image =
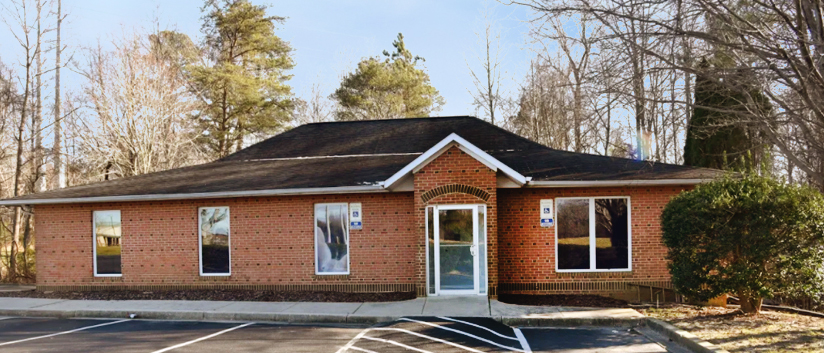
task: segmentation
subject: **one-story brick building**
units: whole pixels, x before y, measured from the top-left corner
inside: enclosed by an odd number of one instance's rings
[[[120,288],[143,289],[225,287],[283,290],[384,291],[415,291],[420,295],[495,295],[506,292],[589,293],[635,298],[639,288],[665,288],[670,286],[659,222],[661,210],[671,197],[685,189],[720,176],[721,171],[552,150],[470,116],[305,124],[211,163],[1,200],[0,205],[33,205],[36,214],[37,288],[42,290]]]

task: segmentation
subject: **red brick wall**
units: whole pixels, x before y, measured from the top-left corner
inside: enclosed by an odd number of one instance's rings
[[[489,293],[494,295],[498,280],[497,258],[498,254],[497,237],[497,211],[496,172],[456,147],[452,147],[419,171],[414,177],[414,196],[416,227],[421,241],[418,250],[419,267],[418,272],[423,284],[426,280],[426,262],[425,243],[426,239],[425,220],[426,206],[442,204],[487,204],[487,248]],[[486,201],[476,196],[463,193],[449,193],[438,196],[424,203],[421,197],[423,193],[438,187],[452,184],[467,185],[477,187],[491,195]]]
[[[496,189],[496,173],[454,146],[414,175],[414,192],[311,196],[295,196],[177,201],[36,206],[38,285],[42,287],[165,286],[235,285],[296,286],[308,290],[356,290],[365,291],[398,290],[399,286],[416,289],[421,296],[426,282],[425,207],[437,204],[487,204],[489,294],[494,296],[498,291],[605,292],[627,291],[627,283],[665,283],[669,280],[659,222],[660,213],[671,197],[687,187],[567,188]],[[554,228],[540,228],[538,208],[540,199],[577,196],[629,196],[631,200],[632,235],[632,271],[604,273],[556,273]],[[364,229],[350,231],[350,276],[315,276],[314,271],[314,203],[362,202],[364,215]],[[232,275],[228,277],[200,277],[198,269],[197,209],[206,206],[230,206]],[[93,210],[120,210],[122,223],[122,278],[93,278],[92,215]],[[446,185],[470,185],[488,193],[488,199],[461,192],[449,192],[423,202],[422,196],[425,192]],[[358,290],[339,286],[361,286]]]
[[[420,244],[419,236],[414,227],[412,192],[385,194],[361,194],[314,196],[294,196],[154,202],[58,205],[36,206],[37,258],[38,286],[138,285],[259,284],[312,284],[335,283],[360,284],[409,284],[413,287],[419,282],[418,259],[415,250]],[[315,276],[314,271],[314,204],[326,202],[359,202],[363,203],[364,225],[362,230],[352,230],[350,237],[350,276]],[[229,206],[230,210],[232,276],[228,277],[200,277],[198,266],[198,206]],[[122,278],[97,278],[93,277],[92,214],[93,210],[120,210],[122,225]]]
[[[688,187],[684,186],[660,187],[590,188],[556,188],[500,189],[498,193],[499,219],[500,265],[499,274],[501,283],[512,284],[532,284],[536,291],[552,291],[561,292],[612,291],[621,286],[619,282],[644,283],[667,282],[671,279],[666,266],[666,248],[662,243],[659,217],[666,203],[674,196]],[[632,272],[572,273],[555,273],[555,227],[540,228],[539,207],[540,199],[553,199],[557,197],[587,197],[592,196],[629,196],[631,205]],[[510,286],[528,291],[529,286]],[[612,282],[610,287],[606,282]]]

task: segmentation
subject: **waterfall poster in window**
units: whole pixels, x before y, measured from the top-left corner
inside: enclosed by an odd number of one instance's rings
[[[231,273],[230,246],[230,228],[229,207],[203,207],[199,209],[200,237],[200,255],[201,275],[207,276],[222,275],[228,275]]]
[[[315,207],[315,254],[316,274],[321,275],[334,275],[349,274],[349,234],[348,205],[345,203],[336,203],[334,204],[317,204]]]

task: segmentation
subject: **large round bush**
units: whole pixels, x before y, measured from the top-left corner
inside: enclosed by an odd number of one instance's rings
[[[819,296],[824,286],[824,199],[819,192],[808,187],[782,183],[773,179],[754,175],[746,175],[740,178],[729,177],[698,186],[693,190],[681,193],[669,202],[662,213],[663,240],[668,248],[669,267],[676,290],[691,299],[705,301],[726,293],[738,295],[744,312],[758,312],[763,299],[778,294]]]

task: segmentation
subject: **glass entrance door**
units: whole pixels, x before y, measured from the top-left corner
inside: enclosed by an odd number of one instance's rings
[[[479,238],[485,238],[485,207],[481,205],[443,205],[433,206],[427,213],[428,217],[433,217],[426,223],[431,224],[428,228],[428,271],[430,288],[429,293],[437,295],[446,294],[485,294],[486,290],[480,290],[486,283],[486,256],[481,256],[480,250],[485,251],[485,245],[479,250]]]

